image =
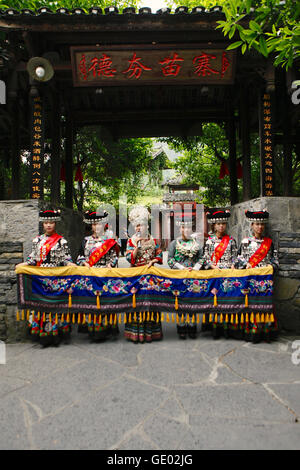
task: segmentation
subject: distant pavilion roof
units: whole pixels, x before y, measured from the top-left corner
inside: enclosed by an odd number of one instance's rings
[[[184,193],[176,192],[174,193],[165,193],[163,196],[163,201],[164,203],[173,202],[195,202],[196,197],[198,197],[200,196],[193,192],[188,193]]]

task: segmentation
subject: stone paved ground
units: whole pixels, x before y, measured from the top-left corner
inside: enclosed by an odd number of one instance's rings
[[[277,343],[254,345],[238,341],[221,339],[216,341],[202,334],[195,340],[178,341],[173,324],[164,324],[165,339],[161,342],[142,345],[135,345],[124,340],[122,335],[118,341],[101,344],[90,343],[85,335],[74,335],[72,344],[43,349],[31,343],[7,344],[7,364],[0,366],[0,412],[1,420],[0,449],[190,449],[300,449],[300,365],[294,365],[291,360],[293,337],[282,336]]]
[[[122,326],[120,338],[115,342],[109,341],[103,344],[90,343],[85,335],[73,333],[72,344],[42,349],[39,345],[30,343],[7,344],[7,364],[0,366],[0,449],[163,449],[300,449],[300,365],[292,364],[293,341],[300,338],[281,336],[280,340],[270,344],[262,343],[254,345],[240,341],[222,339],[215,341],[203,333],[195,340],[179,341],[173,324],[164,324],[164,341],[137,346],[124,340]]]

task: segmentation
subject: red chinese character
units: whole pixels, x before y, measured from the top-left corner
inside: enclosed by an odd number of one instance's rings
[[[136,79],[139,79],[143,70],[148,71],[152,70],[152,69],[147,67],[139,62],[141,59],[140,57],[136,57],[136,53],[134,53],[132,59],[128,61],[130,65],[129,65],[128,69],[122,72],[123,73],[125,74],[130,72],[130,74],[128,78],[132,78],[134,75]]]
[[[83,53],[80,61],[79,64],[79,71],[80,71],[82,75],[84,80],[87,80],[87,76],[86,63],[86,59],[84,54]]]
[[[203,53],[201,56],[198,56],[194,57],[193,62],[194,65],[196,70],[195,69],[195,74],[199,75],[200,76],[207,76],[211,75],[211,73],[217,74],[221,73],[211,68],[210,67],[209,61],[216,58],[217,57],[210,54]]]
[[[226,71],[230,65],[230,62],[228,58],[227,57],[226,52],[223,51],[222,56],[222,62],[221,75],[222,79]]]
[[[176,63],[177,62],[183,62],[184,60],[185,59],[179,57],[177,53],[174,53],[173,58],[170,57],[163,60],[159,62],[163,67],[162,66],[162,71],[164,75],[164,76],[168,76],[172,75],[177,76],[181,68],[181,65]]]
[[[110,57],[103,53],[102,57],[100,58],[94,57],[91,61],[91,65],[89,69],[88,68],[88,72],[92,71],[95,78],[96,74],[99,76],[110,77],[114,77],[115,72],[116,74],[116,69],[112,69],[111,67],[112,61]]]

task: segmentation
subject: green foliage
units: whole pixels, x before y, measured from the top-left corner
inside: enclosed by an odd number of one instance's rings
[[[207,0],[200,3],[209,8],[217,4],[223,7],[226,19],[217,22],[218,24],[217,28],[221,29],[224,35],[230,39],[235,38],[236,40],[227,49],[241,48],[242,54],[253,48],[265,57],[271,56],[275,66],[280,66],[289,69],[300,57],[300,2],[296,0],[220,0],[213,2]],[[185,4],[191,8],[198,5],[198,0],[188,0]],[[181,0],[174,0],[173,6],[181,5]],[[246,17],[250,12],[251,18],[248,25],[246,22]]]
[[[199,193],[199,201],[211,207],[230,205],[230,191],[229,176],[225,176],[224,179],[219,179],[221,160],[223,158],[227,160],[229,152],[228,143],[225,131],[224,126],[213,123],[208,123],[203,126],[203,135],[186,139],[178,138],[166,138],[161,140],[166,142],[182,155],[172,164],[180,175],[184,176],[184,181],[189,184],[199,184],[200,188]],[[251,141],[250,139],[252,198],[260,197],[260,167],[259,144],[259,135],[256,133],[251,135]],[[283,196],[284,154],[282,146],[277,146],[274,156],[275,186],[275,196]],[[292,154],[292,160],[293,186],[292,191],[294,196],[300,196],[300,147],[295,143]],[[238,180],[239,200],[242,200],[242,180]],[[237,143],[237,158],[242,158],[242,152],[239,140]]]
[[[219,178],[221,159],[227,159],[229,150],[224,127],[214,123],[208,123],[203,125],[203,134],[198,137],[192,137],[184,139],[180,138],[167,138],[162,140],[169,144],[171,148],[182,154],[173,164],[178,173],[184,176],[184,181],[190,184],[199,184],[200,188],[199,193],[199,201],[209,206],[214,206],[230,204],[230,188],[228,176],[221,180]]]
[[[218,21],[218,28],[221,28],[225,36],[228,35],[229,39],[236,33],[240,36],[240,40],[229,46],[230,49],[241,47],[242,54],[253,47],[266,58],[271,54],[275,66],[279,65],[287,69],[291,67],[295,60],[299,59],[300,55],[300,29],[299,20],[300,10],[299,3],[289,0],[284,1],[276,0],[265,0],[261,1],[253,0],[224,0],[224,12],[226,16],[226,21]],[[247,27],[240,22],[245,18],[245,15],[251,13],[252,18]]]
[[[144,175],[152,173],[151,167],[152,153],[152,139],[121,139],[117,141],[109,140],[103,141],[100,137],[100,131],[99,127],[88,127],[80,129],[77,135],[76,142],[74,146],[74,158],[76,163],[80,164],[83,173],[84,183],[76,182],[74,198],[77,206],[80,211],[84,207],[94,206],[98,203],[103,202],[108,202],[117,206],[120,194],[126,194],[129,203],[134,203],[142,192],[144,184],[143,179]],[[157,167],[152,170],[157,174]]]
[[[74,196],[74,206],[80,211],[93,207],[97,207],[100,203],[110,203],[117,208],[119,204],[119,196],[126,195],[129,204],[134,204],[145,194],[150,201],[152,192],[158,198],[160,190],[155,186],[149,185],[145,188],[145,177],[157,176],[158,170],[156,164],[151,170],[152,152],[152,139],[121,139],[117,142],[111,141],[102,141],[99,136],[99,127],[87,127],[78,131],[73,149],[74,159],[74,177],[76,170],[76,165],[80,164],[83,175],[83,182],[73,182]],[[29,192],[29,152],[25,150],[21,152],[20,185],[19,190],[21,199],[26,199],[30,197]],[[10,199],[12,191],[12,171],[0,158],[0,169],[4,183],[3,199]],[[51,175],[51,154],[46,152],[44,160],[44,197],[45,201],[50,201]],[[64,204],[65,192],[65,184],[61,181],[61,203]],[[62,140],[61,151],[62,159],[65,151],[65,142]]]
[[[87,13],[89,8],[97,6],[103,8],[110,6],[116,6],[121,10],[126,7],[130,6],[137,7],[137,0],[69,0],[57,0],[53,1],[49,0],[0,0],[0,9],[13,8],[20,11],[22,9],[27,8],[36,11],[40,8],[46,7],[52,10],[50,11],[55,11],[59,8],[66,8],[70,10],[77,8],[81,8]]]

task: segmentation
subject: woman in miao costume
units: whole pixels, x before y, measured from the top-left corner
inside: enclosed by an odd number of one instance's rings
[[[204,269],[233,269],[235,266],[237,255],[237,245],[234,238],[227,234],[227,225],[230,214],[230,210],[210,210],[206,213],[208,223],[211,224],[211,231],[207,240],[204,246]],[[225,337],[234,336],[236,337],[241,336],[241,332],[237,331],[235,326],[226,321],[226,315],[223,315],[223,322],[221,323],[213,321],[212,330],[213,338],[216,339],[223,333]],[[210,329],[211,325],[207,323],[202,324],[202,330]]]
[[[275,272],[279,266],[277,251],[274,249],[274,245],[271,238],[264,236],[266,223],[268,222],[269,214],[266,210],[258,211],[251,211],[247,210],[245,213],[247,219],[251,224],[252,235],[242,240],[238,253],[237,266],[242,269],[254,268],[268,266],[272,266]],[[274,322],[258,323],[250,321],[246,326],[244,332],[244,337],[246,341],[258,342],[263,339],[269,341],[276,338],[278,333],[277,321],[273,313],[274,318]]]
[[[211,230],[204,246],[204,252],[203,256],[204,262],[204,269],[233,269],[235,266],[237,254],[237,245],[234,238],[227,234],[227,225],[230,214],[230,210],[213,210],[213,209],[206,212],[207,221],[211,226]],[[214,339],[218,339],[223,333],[226,338],[230,336],[236,336],[241,335],[239,331],[234,331],[238,328],[226,321],[226,314],[224,314],[222,323],[214,321],[212,325],[208,323],[202,324],[202,332],[212,328],[212,334]]]
[[[70,265],[74,265],[72,260],[67,241],[61,236],[56,233],[56,222],[62,218],[59,210],[48,209],[39,211],[39,221],[43,223],[43,234],[36,237],[32,243],[32,251],[25,262],[17,266],[27,265],[43,267],[54,267]],[[38,314],[35,312],[34,316],[30,315],[29,322],[29,331],[33,338],[38,338],[42,346],[47,346],[51,344],[58,345],[62,336],[66,342],[70,339],[71,325],[66,319],[62,322],[60,320],[56,321],[56,316],[54,311],[53,314]]]
[[[155,263],[162,264],[162,251],[158,243],[148,232],[148,222],[149,214],[147,209],[141,206],[133,208],[129,214],[129,220],[135,228],[135,233],[127,242],[126,258],[132,267],[145,266],[151,267]],[[125,338],[135,343],[151,342],[153,340],[160,340],[163,336],[160,318],[160,314],[156,312],[133,312],[127,314],[127,323],[125,325]],[[137,321],[133,321],[136,313]],[[130,315],[132,320],[130,323],[128,320]]]
[[[117,242],[114,238],[110,238],[105,229],[109,214],[105,211],[101,214],[95,211],[87,211],[84,215],[84,222],[92,227],[92,235],[85,237],[82,243],[77,260],[78,265],[96,268],[113,268],[117,266],[118,260],[119,248]],[[88,332],[91,339],[95,341],[104,341],[110,336],[116,340],[119,333],[116,314],[110,317],[110,315],[101,315],[101,323],[99,321],[100,315],[96,315],[96,322],[92,322],[88,323]],[[79,325],[78,332],[84,332],[84,325]],[[88,322],[88,314],[85,317]],[[109,323],[112,319],[112,324]]]
[[[168,265],[173,269],[177,269],[181,270],[185,269],[194,270],[200,270],[204,262],[201,258],[202,250],[197,240],[191,237],[192,229],[192,221],[179,221],[178,224],[180,227],[180,237],[170,243],[168,253]],[[193,315],[190,316],[190,321],[187,321],[187,315],[179,315],[179,322],[177,325],[177,332],[180,339],[186,339],[187,333],[190,338],[195,339],[197,334],[197,325],[195,321],[193,321]]]

